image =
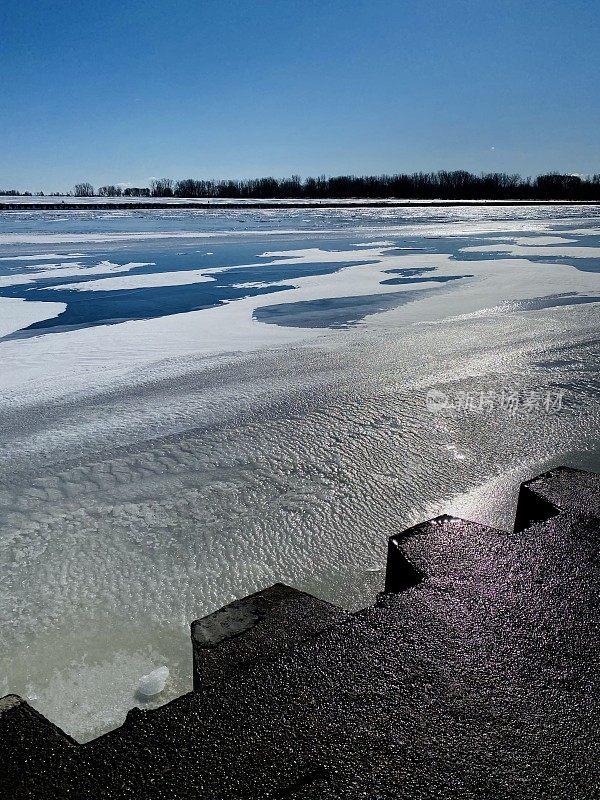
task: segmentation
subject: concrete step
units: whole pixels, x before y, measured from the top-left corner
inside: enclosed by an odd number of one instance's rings
[[[131,711],[122,727],[84,745],[77,745],[14,695],[0,703],[0,800],[40,800],[130,798],[226,800],[267,800],[271,798],[346,800],[518,800],[589,800],[600,797],[600,567],[599,476],[558,468],[523,485],[515,533],[509,533],[445,515],[391,537],[385,589],[374,605],[353,615],[280,583],[234,603],[192,624],[195,690],[153,711]]]
[[[192,622],[191,629],[193,656],[193,680],[195,689],[221,681],[235,671],[249,668],[258,661],[273,657],[286,648],[349,618],[348,612],[286,585],[280,583],[229,604],[204,618]]]

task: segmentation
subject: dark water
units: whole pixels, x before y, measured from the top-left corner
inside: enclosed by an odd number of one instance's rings
[[[120,264],[133,262],[146,264],[118,274],[108,270],[100,274],[69,276],[35,278],[36,271],[24,267],[22,261],[7,259],[0,263],[0,276],[27,273],[33,277],[31,283],[0,287],[0,296],[34,301],[66,303],[66,309],[57,316],[31,324],[6,338],[17,338],[139,319],[147,319],[214,307],[238,299],[277,293],[295,288],[296,279],[337,273],[347,267],[377,264],[374,260],[328,262],[316,260],[307,263],[283,264],[284,256],[264,258],[264,251],[276,247],[282,251],[315,248],[323,252],[342,250],[360,251],[349,238],[328,239],[304,237],[275,242],[271,239],[207,244],[205,249],[199,249],[199,241],[158,246],[155,242],[84,248],[88,252],[72,257],[73,246],[49,259],[42,257],[31,263],[43,269],[63,258],[92,268],[102,261]],[[352,325],[371,314],[397,306],[423,295],[414,291],[331,298],[276,304],[257,309],[254,317],[259,321],[294,327],[336,327]],[[445,253],[459,263],[512,257],[501,252],[475,253],[461,251],[466,247],[491,243],[488,236],[453,237],[394,237],[384,255],[435,254]],[[162,285],[140,288],[97,290],[55,287],[115,277],[157,274],[204,269],[211,280],[185,285]],[[404,285],[430,282],[442,284],[473,277],[469,274],[438,275],[435,265],[409,269],[391,269],[383,271],[394,276],[380,281],[381,285]],[[568,264],[577,270],[597,272],[600,267],[596,258],[567,258],[553,255],[550,248],[548,255],[527,257],[529,261]],[[598,246],[600,237],[594,235],[578,236],[568,233],[575,245]],[[543,298],[523,304],[523,310],[546,307],[549,301]],[[553,305],[575,302],[595,302],[590,298],[552,300]]]
[[[33,281],[0,288],[0,296],[34,301],[66,303],[66,309],[57,316],[31,324],[5,338],[18,338],[139,319],[148,319],[214,307],[229,301],[295,289],[294,279],[333,274],[345,268],[376,264],[376,260],[342,261],[314,261],[296,264],[281,264],[285,257],[263,257],[265,250],[274,245],[272,241],[245,243],[210,244],[210,250],[200,251],[196,240],[193,245],[178,244],[160,248],[153,243],[147,246],[106,248],[72,258],[73,262],[94,268],[101,260],[121,265],[132,262],[145,264],[125,272],[104,272],[90,275],[64,276],[35,278],[35,271],[29,270]],[[376,295],[336,300],[314,301],[320,310],[332,309],[330,320],[321,312],[319,327],[335,327],[362,319],[369,313],[390,308],[405,301],[403,292],[384,296]],[[118,277],[192,271],[204,269],[211,280],[183,285],[162,285],[151,287],[108,290],[94,290],[56,287]],[[255,318],[296,327],[303,318],[309,328],[313,324],[305,313],[306,303],[280,304],[275,313],[265,312]],[[361,251],[347,240],[329,240],[325,247],[322,240],[301,239],[285,242],[285,250],[317,248],[322,252],[334,252],[339,249]],[[405,284],[425,281],[446,282],[454,277],[429,275],[423,278],[419,275],[436,271],[435,267],[397,271],[401,276],[381,281],[381,284]],[[23,261],[6,259],[1,265],[0,274],[8,275],[24,273]],[[42,268],[72,257],[66,252],[50,259],[42,257],[32,263]],[[416,239],[414,250],[422,252],[421,241]],[[401,252],[405,255],[413,249],[404,247]]]
[[[256,309],[253,316],[257,321],[278,324],[291,327],[318,328],[333,328],[348,327],[362,320],[367,316],[379,312],[385,311],[422,298],[433,290],[416,291],[322,299],[270,305]]]
[[[105,272],[100,274],[41,278],[29,283],[0,288],[0,296],[36,301],[66,303],[66,309],[58,316],[35,323],[11,335],[12,338],[113,323],[136,319],[148,319],[213,307],[229,301],[293,289],[293,283],[277,284],[302,277],[333,274],[348,266],[360,266],[371,262],[318,262],[278,265],[279,259],[260,259],[265,245],[211,245],[212,254],[199,252],[196,244],[174,253],[174,248],[157,249],[154,245],[144,249],[106,250],[72,260],[92,266],[103,260],[118,264],[152,262],[123,273]],[[166,285],[153,287],[109,290],[83,290],[54,288],[67,284],[87,283],[102,279],[207,269],[212,270],[216,268],[220,270],[209,275],[211,280],[179,286]],[[22,262],[7,260],[2,264],[2,273],[9,274],[16,269],[23,269]],[[307,242],[299,242],[297,247],[307,247]],[[259,282],[259,286],[242,285]],[[247,262],[251,266],[235,266]],[[49,264],[57,262],[55,257]]]

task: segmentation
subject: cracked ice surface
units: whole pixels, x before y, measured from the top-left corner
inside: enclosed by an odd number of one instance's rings
[[[519,210],[434,210],[426,212],[285,212],[205,217],[150,214],[142,220],[160,234],[200,224],[240,239],[245,224],[257,231],[256,256],[288,262],[281,267],[338,259],[350,265],[339,271],[295,277],[286,291],[239,299],[205,310],[1,341],[0,408],[0,619],[0,693],[17,692],[75,737],[85,740],[121,723],[129,706],[159,704],[191,688],[190,621],[241,595],[280,580],[351,608],[367,604],[382,585],[386,537],[423,518],[445,511],[503,526],[509,525],[518,481],[559,462],[594,468],[598,423],[598,304],[592,303],[521,310],[515,301],[563,294],[593,296],[600,288],[597,272],[577,270],[563,239],[595,256],[594,210]],[[434,275],[472,275],[451,283],[407,285],[416,298],[342,329],[289,327],[252,320],[256,307],[396,291],[380,283],[394,270],[435,268]],[[561,413],[511,413],[497,406],[487,411],[429,413],[425,398],[431,387],[453,397],[508,387],[524,392],[566,389]],[[140,214],[108,219],[90,214],[89,228],[54,233],[59,242],[78,241],[76,274],[103,263],[152,265],[152,257],[133,259],[108,249],[109,234],[135,239]],[[2,225],[6,255],[21,258],[22,268],[2,275],[34,275],[32,250],[43,244],[45,215]],[[142,700],[137,692],[140,679],[166,665],[170,678],[161,696]],[[420,236],[428,252],[401,250],[407,237]],[[230,241],[226,234],[211,240],[208,255]],[[56,238],[46,260],[62,263]],[[528,260],[541,249],[550,260]],[[144,282],[161,286],[158,274]]]

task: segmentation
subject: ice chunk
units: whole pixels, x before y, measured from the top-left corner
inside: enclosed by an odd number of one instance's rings
[[[151,697],[156,695],[163,691],[169,676],[169,669],[165,666],[163,666],[140,678],[137,692],[145,697]]]

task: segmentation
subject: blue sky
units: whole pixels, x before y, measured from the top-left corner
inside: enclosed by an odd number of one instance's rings
[[[411,0],[333,0],[78,0],[7,0],[0,5],[0,186],[44,191],[69,189],[74,182],[146,184],[151,177],[247,177],[261,175],[371,173],[439,169],[497,170],[535,174],[552,169],[584,174],[600,171],[600,3],[596,0]]]

